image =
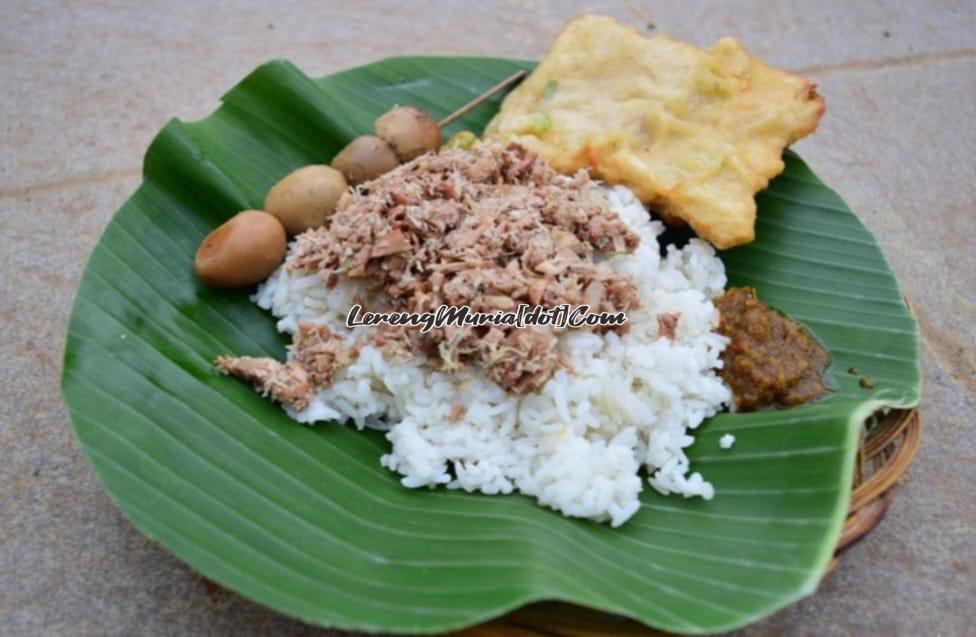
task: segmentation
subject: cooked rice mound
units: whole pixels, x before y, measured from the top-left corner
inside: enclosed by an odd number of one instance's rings
[[[626,333],[567,330],[558,336],[558,349],[569,365],[556,371],[536,392],[519,395],[507,392],[471,365],[450,372],[434,368],[423,353],[401,360],[385,355],[363,338],[354,359],[334,371],[329,387],[319,388],[301,409],[286,407],[291,416],[303,423],[338,421],[386,431],[393,448],[381,458],[382,465],[401,474],[405,487],[439,486],[491,494],[520,492],[565,515],[622,524],[638,510],[642,481],[637,471],[645,464],[651,486],[661,492],[712,498],[713,488],[698,472],[691,472],[684,450],[695,441],[689,433],[731,400],[730,391],[715,374],[726,339],[714,331],[719,316],[711,300],[725,288],[724,267],[710,246],[696,239],[681,249],[670,246],[662,259],[656,237],[664,230],[626,188],[618,187],[605,193],[612,208],[641,241],[632,252],[602,255],[599,261],[636,284],[640,305],[629,311]],[[363,281],[342,277],[330,288],[317,272],[281,267],[256,292],[254,300],[277,317],[279,330],[293,335],[311,325],[327,326],[331,333],[357,339],[373,327],[345,328],[347,310],[367,293]]]

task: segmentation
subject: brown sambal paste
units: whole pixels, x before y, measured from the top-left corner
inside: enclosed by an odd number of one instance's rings
[[[719,374],[732,390],[737,411],[752,411],[768,407],[789,407],[809,402],[823,395],[828,389],[823,376],[830,360],[826,351],[805,327],[774,310],[757,298],[754,290],[749,288],[730,288],[714,302],[721,315],[718,331],[731,340],[722,355],[724,364]]]

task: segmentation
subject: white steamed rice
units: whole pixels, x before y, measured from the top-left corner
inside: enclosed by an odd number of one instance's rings
[[[606,259],[616,271],[635,280],[643,307],[628,313],[629,331],[625,336],[569,330],[560,337],[559,347],[571,363],[573,372],[559,370],[536,395],[513,396],[472,370],[450,375],[427,368],[423,355],[406,362],[389,362],[373,347],[364,347],[356,361],[339,371],[331,388],[319,391],[307,409],[289,414],[303,423],[337,420],[385,430],[393,448],[379,462],[400,474],[406,487],[439,486],[491,494],[520,492],[565,515],[622,524],[638,510],[642,483],[637,470],[647,465],[650,485],[660,492],[713,498],[714,488],[697,472],[689,473],[689,462],[683,450],[694,442],[689,432],[731,400],[729,388],[714,374],[727,339],[713,331],[719,315],[710,299],[721,293],[726,281],[723,265],[709,245],[694,239],[682,249],[670,248],[662,260],[656,237],[664,230],[625,187],[606,190],[611,205],[642,240],[636,252]],[[345,316],[361,286],[346,279],[329,291],[318,275],[278,270],[258,290],[253,300],[279,318],[278,329],[293,334],[299,322],[322,323],[343,334],[358,334],[344,327]],[[658,335],[658,313],[680,313],[674,341]],[[459,422],[449,422],[448,414],[456,403],[467,408]]]

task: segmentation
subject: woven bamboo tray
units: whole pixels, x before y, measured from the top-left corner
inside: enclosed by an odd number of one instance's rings
[[[854,469],[854,480],[849,511],[832,560],[822,576],[827,577],[838,565],[844,551],[866,535],[884,516],[893,498],[894,492],[892,488],[911,463],[920,442],[921,424],[917,409],[908,409],[875,414],[864,426]],[[488,623],[456,633],[455,637],[640,637],[659,636],[665,634],[645,627],[631,620],[566,604],[556,603],[541,603],[528,606]]]

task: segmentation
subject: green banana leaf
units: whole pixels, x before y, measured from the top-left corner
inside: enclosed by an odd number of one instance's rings
[[[428,633],[468,626],[537,600],[560,600],[617,613],[672,632],[703,633],[745,625],[814,591],[833,550],[847,508],[859,428],[865,417],[881,406],[913,407],[919,399],[918,331],[876,242],[840,198],[820,181],[795,154],[786,153],[786,170],[759,197],[758,240],[722,254],[732,285],[753,285],[767,302],[807,324],[830,351],[835,392],[818,404],[788,410],[718,416],[703,425],[689,454],[693,466],[716,485],[713,501],[662,496],[645,487],[641,512],[621,528],[564,518],[521,496],[487,496],[442,490],[408,490],[377,461],[388,445],[382,435],[334,425],[300,426],[237,379],[217,375],[211,362],[220,353],[284,356],[286,344],[270,316],[248,301],[248,292],[206,288],[193,276],[193,254],[204,234],[241,209],[260,207],[271,184],[299,165],[325,162],[354,136],[370,130],[374,118],[394,104],[413,104],[441,117],[506,76],[533,63],[498,58],[394,58],[313,81],[285,60],[262,65],[224,96],[221,108],[199,123],[169,122],[153,141],[145,157],[144,182],[109,223],[85,270],[68,328],[62,390],[77,437],[113,500],[140,530],[207,577],[255,601],[314,624],[360,630]],[[480,131],[499,105],[494,98],[448,128]],[[718,438],[728,431],[737,437],[733,450],[719,451]]]

